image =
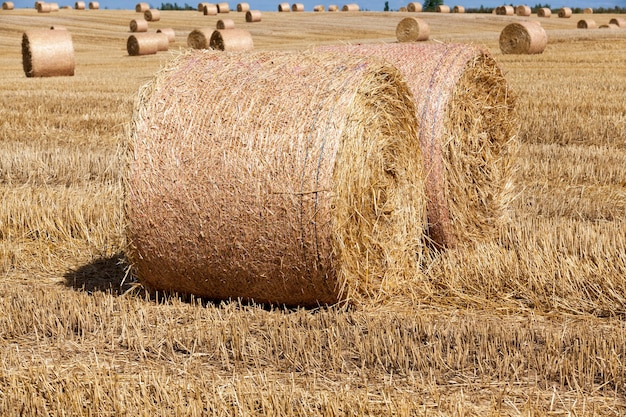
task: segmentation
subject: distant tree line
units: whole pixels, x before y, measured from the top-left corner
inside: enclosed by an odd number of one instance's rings
[[[197,6],[195,7],[190,6],[189,4],[185,3],[184,6],[180,6],[176,3],[161,3],[160,10],[197,10]]]
[[[611,13],[622,14],[626,13],[626,8],[617,6],[613,7],[614,8],[593,7],[594,13]],[[423,5],[423,11],[436,11],[437,6],[445,4],[443,0],[424,0]],[[465,13],[492,13],[495,7],[485,7],[482,5],[477,8],[465,8]],[[554,12],[558,12],[559,8],[554,9],[548,4],[537,4],[531,7],[531,12],[536,13],[539,8],[547,8]],[[573,13],[582,13],[584,9],[576,7],[571,9]],[[520,4],[525,4],[521,1],[515,4],[509,4],[513,7]],[[388,1],[384,4],[388,9]],[[462,0],[458,0],[459,4],[462,4]]]

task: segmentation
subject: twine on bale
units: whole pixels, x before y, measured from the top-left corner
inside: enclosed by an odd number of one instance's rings
[[[407,6],[407,11],[410,12],[421,12],[422,10],[422,4],[417,2],[409,2]]]
[[[353,3],[351,4],[347,4],[342,6],[342,11],[345,12],[356,12],[360,10],[360,8],[358,4]]]
[[[187,44],[190,48],[195,49],[209,49],[210,41],[212,35],[215,29],[207,28],[200,28],[194,30],[188,35],[187,40]]]
[[[162,46],[163,34],[149,33],[138,33],[129,36],[127,40],[127,51],[130,56],[139,56],[156,54]]]
[[[93,1],[88,4],[88,8],[91,10],[97,10],[101,7],[100,6],[99,2],[95,1]]]
[[[551,17],[551,9],[547,8],[540,8],[538,9],[537,10],[537,16],[539,17],[543,17],[547,18]]]
[[[450,13],[450,7],[446,5],[438,5],[436,8],[436,12],[439,13]]]
[[[24,72],[27,77],[73,76],[75,68],[74,49],[71,35],[69,31],[65,30],[30,30],[23,33],[22,40],[22,60]]]
[[[321,47],[320,50],[383,57],[401,71],[414,97],[418,122],[418,140],[422,151],[426,183],[428,226],[428,234],[432,247],[441,248],[463,246],[495,238],[501,225],[507,221],[507,210],[512,197],[511,173],[518,126],[515,103],[501,69],[488,51],[465,44],[453,44],[397,43],[397,44]]]
[[[76,1],[75,4],[74,8],[77,10],[85,10],[86,6],[84,1]]]
[[[246,12],[250,10],[250,7],[248,3],[238,3],[237,6],[237,11],[240,12]]]
[[[613,24],[620,28],[626,28],[626,19],[622,18],[612,18],[611,20],[610,18],[609,24]]]
[[[540,24],[532,21],[525,22],[513,23],[508,25],[501,31],[499,39],[499,46],[503,54],[539,54],[543,52],[547,45],[547,34]]]
[[[156,30],[157,33],[162,33],[166,35],[170,43],[175,42],[176,38],[175,31],[173,28],[161,28]]]
[[[135,11],[138,13],[143,13],[150,9],[149,3],[141,2],[139,3],[137,3],[135,7]]]
[[[160,20],[160,11],[157,9],[149,9],[144,12],[144,19],[149,22],[155,22]]]
[[[245,18],[248,23],[256,22],[260,22],[262,19],[262,15],[261,11],[257,10],[251,10],[247,12],[246,11],[246,16]]]
[[[281,12],[290,12],[291,10],[289,3],[280,3],[278,6],[278,11]]]
[[[235,28],[235,24],[233,20],[231,19],[221,19],[217,21],[216,26],[217,29],[233,29]]]
[[[572,9],[568,7],[563,7],[558,10],[558,17],[561,18],[570,18],[572,15]]]
[[[212,33],[209,42],[210,48],[222,51],[244,51],[251,50],[254,48],[252,36],[248,31],[239,29],[233,29],[221,30],[217,29]]]
[[[131,33],[132,32],[147,32],[148,30],[148,22],[144,19],[134,19],[132,20],[131,20],[129,25]]]
[[[139,92],[128,147],[129,166],[125,178],[125,211],[129,261],[141,282],[149,288],[196,295],[212,299],[240,299],[291,305],[315,306],[340,302],[362,303],[383,302],[396,296],[409,294],[419,275],[422,229],[424,225],[424,187],[420,149],[416,137],[415,108],[405,82],[396,68],[378,59],[324,54],[274,52],[233,54],[193,51],[175,59]],[[238,81],[226,89],[223,85],[233,79]]]
[[[399,42],[409,42],[424,41],[428,40],[430,33],[429,25],[421,19],[412,17],[408,17],[401,20],[396,27],[396,37]]]
[[[465,9],[464,7],[459,5],[455,5],[452,10],[453,13],[465,13]]]
[[[3,2],[2,7],[3,10],[14,10],[14,3],[12,2]]]
[[[218,13],[222,14],[225,13],[229,13],[230,9],[229,4],[226,2],[216,3]]]
[[[525,5],[520,5],[516,7],[515,12],[516,10],[516,15],[522,17],[526,17],[530,16],[532,12],[530,7]]]
[[[218,12],[217,5],[213,4],[205,4],[203,7],[203,14],[213,16],[218,14]]]
[[[596,22],[592,19],[582,19],[577,22],[577,28],[582,29],[593,29],[597,28],[597,26]]]

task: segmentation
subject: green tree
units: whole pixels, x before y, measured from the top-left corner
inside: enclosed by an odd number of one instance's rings
[[[442,5],[444,4],[442,0],[424,0],[423,6],[423,10],[429,12],[436,11],[437,6]]]
[[[389,2],[387,1],[386,0],[384,6],[384,10],[385,12],[389,11]]]

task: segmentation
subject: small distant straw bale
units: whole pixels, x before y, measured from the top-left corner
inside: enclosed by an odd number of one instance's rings
[[[129,25],[131,33],[132,32],[147,32],[149,24],[147,23],[149,22],[144,19],[135,19],[131,20]]]
[[[71,35],[69,31],[65,30],[30,30],[23,33],[22,40],[22,60],[24,72],[27,77],[73,76],[75,69],[74,49]]]
[[[526,17],[530,16],[532,12],[530,7],[526,5],[518,5],[515,9],[516,15],[522,17]]]
[[[226,2],[216,3],[218,13],[220,14],[229,13],[230,11],[229,3]]]
[[[50,3],[48,3],[40,2],[37,7],[37,12],[40,13],[50,13],[52,9],[52,7]]]
[[[465,9],[464,7],[459,5],[455,5],[452,10],[453,13],[465,13]]]
[[[610,18],[609,24],[613,24],[619,27],[620,28],[626,28],[626,19],[622,18],[612,18],[611,20]]]
[[[398,11],[401,12],[407,12],[408,10],[406,6],[401,6]]]
[[[157,37],[158,43],[157,51],[168,51],[170,42],[168,37],[166,33],[161,32],[157,32],[153,34],[153,35]]]
[[[572,9],[568,7],[563,7],[558,10],[558,17],[561,18],[570,18],[572,15]]]
[[[597,26],[596,22],[592,19],[582,19],[577,22],[577,28],[582,29],[593,29],[597,28]]]
[[[328,11],[330,12],[334,12],[339,11],[339,9],[338,5],[336,5],[332,4],[328,6]]]
[[[360,10],[360,9],[359,5],[355,3],[350,3],[352,4],[347,4],[342,6],[342,11],[345,12],[356,12]]]
[[[169,44],[169,42],[166,35],[162,33],[135,33],[137,34],[130,35],[127,41],[127,51],[130,56],[135,56],[156,54],[159,51],[166,51]]]
[[[539,54],[543,52],[547,45],[547,35],[545,31],[539,23],[531,21],[524,22],[512,23],[506,26],[500,34],[499,41],[499,46],[503,54]]]
[[[304,12],[305,8],[303,3],[293,3],[292,6],[292,11],[295,12]]]
[[[316,12],[324,12],[325,10],[325,6],[323,5],[316,5],[313,7],[313,11]]]
[[[407,6],[407,11],[410,12],[421,12],[422,10],[422,4],[418,2],[409,2]]]
[[[213,32],[210,38],[209,43],[210,48],[213,49],[223,51],[246,51],[251,50],[254,48],[252,36],[247,30],[237,29],[219,30],[219,29]]]
[[[401,20],[396,27],[396,37],[399,42],[409,42],[424,41],[428,40],[430,33],[429,25],[422,19],[412,17],[408,17]]]
[[[200,28],[194,30],[188,35],[187,40],[187,44],[190,48],[195,49],[210,49],[210,40],[213,33],[215,29],[209,28]]]
[[[250,23],[255,22],[260,22],[262,19],[262,12],[259,10],[251,10],[247,12],[246,13],[246,22]]]
[[[217,21],[216,26],[217,29],[234,29],[235,27],[235,22],[231,19],[221,19]]]
[[[291,11],[291,7],[290,7],[289,3],[280,3],[278,6],[278,11],[281,12],[289,12]]]
[[[14,10],[14,3],[9,1],[5,2],[3,2],[2,7],[3,10]]]
[[[160,11],[157,9],[149,9],[144,12],[144,17],[146,21],[151,22],[155,22],[160,20]]]
[[[436,12],[439,13],[450,13],[450,7],[446,5],[438,5],[436,8]]]
[[[237,12],[246,12],[250,10],[250,5],[247,3],[238,3],[237,6]]]
[[[537,10],[537,16],[540,17],[548,18],[551,17],[551,13],[552,13],[550,8],[540,8],[538,9]]]
[[[611,23],[607,24],[604,24],[599,26],[600,29],[619,29],[619,26],[615,24]]]
[[[166,35],[170,43],[175,42],[176,38],[175,30],[172,28],[161,28],[156,30],[157,33],[162,33]]]
[[[86,9],[86,5],[84,1],[76,1],[75,4],[74,8],[77,10],[84,10]]]
[[[498,15],[511,16],[515,15],[515,8],[512,6],[508,5],[504,5],[496,8],[496,14]]]
[[[593,14],[593,9],[591,8],[585,8],[583,11],[584,14]]]
[[[61,9],[60,8],[58,3],[47,3],[50,7],[50,11],[53,12],[57,12]]]
[[[198,4],[198,10],[199,12],[203,12],[204,11],[204,7],[209,4],[211,4],[212,3],[205,2],[201,2],[199,3]]]
[[[137,3],[135,7],[135,11],[138,13],[143,13],[150,9],[150,7],[149,3],[141,2],[139,3]]]
[[[95,1],[93,1],[88,4],[88,8],[91,10],[97,10],[101,7],[100,6],[99,2]]]
[[[203,7],[203,13],[204,15],[213,16],[217,15],[218,13],[217,5],[213,4],[205,3]]]

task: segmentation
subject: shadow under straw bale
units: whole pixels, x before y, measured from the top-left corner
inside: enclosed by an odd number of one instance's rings
[[[66,286],[91,293],[98,292],[110,292],[114,295],[120,295],[137,286],[135,281],[128,272],[128,265],[124,254],[120,252],[112,256],[108,257],[99,258],[90,263],[69,271],[64,276]]]

